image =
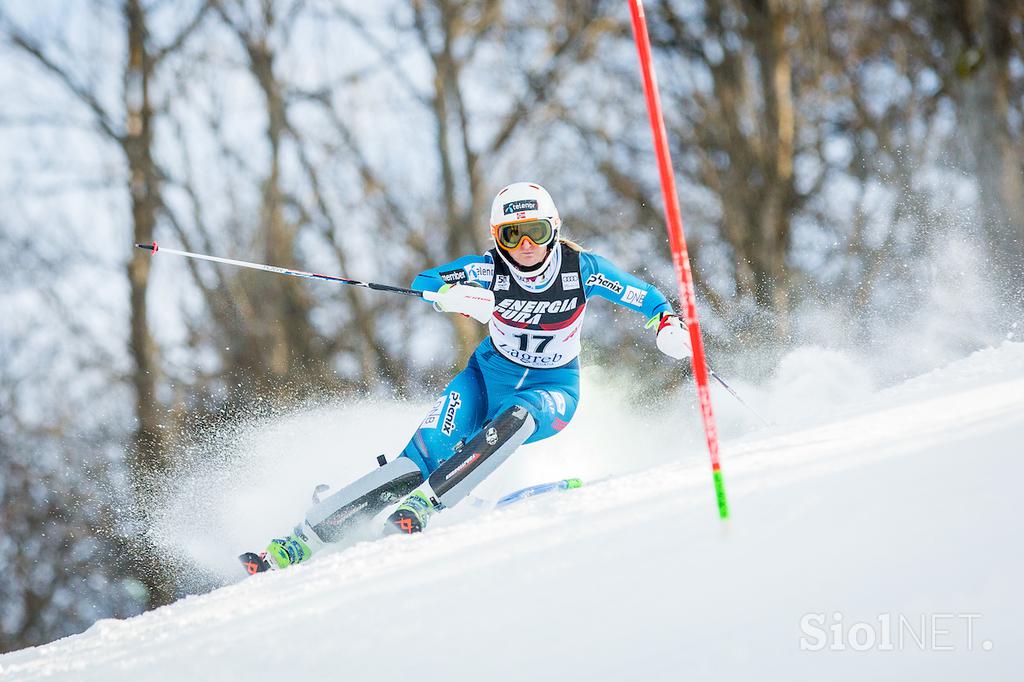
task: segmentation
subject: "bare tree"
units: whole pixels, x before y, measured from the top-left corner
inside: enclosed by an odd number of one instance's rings
[[[123,109],[111,110],[104,106],[101,97],[76,75],[72,64],[61,61],[44,45],[2,16],[7,42],[17,48],[44,73],[62,86],[70,96],[92,113],[96,133],[121,151],[126,171],[126,186],[131,202],[132,242],[151,243],[162,205],[159,179],[161,174],[154,159],[154,111],[151,91],[152,81],[162,59],[180,47],[199,24],[208,7],[204,3],[165,47],[152,45],[144,5],[138,0],[124,0],[121,7],[127,52],[123,66]],[[158,478],[170,470],[169,444],[161,427],[162,406],[156,389],[161,376],[159,357],[149,329],[147,295],[151,262],[143,253],[135,251],[129,260],[126,274],[129,282],[131,318],[128,346],[135,365],[131,379],[135,392],[136,427],[128,450],[128,463],[141,511],[153,495]],[[174,600],[173,582],[143,542],[136,568],[149,590],[151,604],[158,605]]]
[[[4,558],[0,594],[0,653],[38,644],[83,630],[97,618],[133,615],[145,606],[132,593],[127,566],[108,560],[123,548],[116,535],[113,508],[130,502],[115,483],[123,463],[111,454],[111,436],[118,428],[105,424],[103,417],[114,404],[104,382],[93,381],[110,373],[112,364],[99,343],[67,344],[66,339],[87,335],[68,300],[59,295],[61,268],[46,258],[36,239],[19,239],[23,232],[42,234],[44,229],[4,224],[0,230],[0,262],[5,263],[0,278],[4,307],[18,323],[5,325],[0,333],[0,553]],[[84,414],[98,415],[92,422],[80,417]]]
[[[1024,57],[1024,5],[1010,0],[956,0],[934,6],[932,17],[940,37],[948,40],[947,81],[953,94],[959,101],[963,127],[967,132],[968,150],[982,194],[982,205],[988,231],[992,237],[992,255],[1015,290],[1019,301],[1024,302],[1024,289],[1020,284],[1020,263],[1024,261],[1024,149],[1019,123],[1015,135],[1012,120],[1024,113],[1021,105],[1019,83],[1014,88],[1013,63],[1019,64]]]

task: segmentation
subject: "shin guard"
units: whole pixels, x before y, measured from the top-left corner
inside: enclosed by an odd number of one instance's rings
[[[338,541],[351,525],[374,515],[411,492],[423,481],[423,475],[413,461],[406,457],[399,457],[328,496],[308,510],[305,520],[319,538],[326,542]]]

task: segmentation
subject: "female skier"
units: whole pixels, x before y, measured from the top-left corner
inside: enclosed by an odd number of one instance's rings
[[[417,275],[411,288],[439,293],[435,306],[439,311],[465,314],[489,325],[489,335],[437,399],[399,456],[370,473],[313,505],[290,536],[272,541],[263,554],[245,553],[240,558],[250,573],[282,568],[307,559],[327,542],[339,540],[351,526],[401,499],[398,509],[387,518],[387,531],[412,533],[421,531],[432,514],[459,501],[522,445],[551,437],[566,427],[576,411],[579,395],[579,361],[582,323],[587,302],[596,295],[643,314],[649,328],[657,328],[656,347],[676,360],[690,356],[689,335],[664,296],[653,286],[615,267],[609,261],[559,237],[561,220],[549,193],[537,184],[521,182],[504,187],[494,199],[490,214],[490,228],[495,247],[481,256],[467,256]]]

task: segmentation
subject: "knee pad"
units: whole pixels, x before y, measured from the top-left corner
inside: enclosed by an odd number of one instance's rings
[[[517,403],[504,410],[488,423],[455,454],[429,476],[428,483],[435,500],[445,506],[452,506],[464,497],[521,446],[536,431],[536,422],[528,410]]]
[[[553,436],[565,428],[574,416],[578,403],[578,398],[568,392],[553,388],[551,389],[534,389],[520,392],[508,398],[502,405],[503,410],[515,405],[520,405],[529,411],[536,423],[534,432],[526,442],[531,443]]]

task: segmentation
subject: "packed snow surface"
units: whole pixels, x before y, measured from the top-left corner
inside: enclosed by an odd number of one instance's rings
[[[0,657],[0,680],[60,679],[85,681],[214,679],[473,680],[1017,679],[1024,666],[1021,614],[1024,537],[1019,491],[1024,478],[1024,344],[1007,342],[882,391],[852,361],[825,351],[804,348],[783,362],[772,386],[736,386],[780,425],[755,428],[728,394],[714,394],[724,437],[721,454],[733,518],[723,523],[717,516],[708,461],[692,406],[635,414],[593,373],[585,375],[583,403],[574,424],[557,438],[525,448],[474,494],[487,500],[524,485],[576,475],[588,480],[584,488],[545,495],[492,512],[464,503],[440,515],[423,535],[367,541],[330,551],[287,571],[242,579],[233,558],[242,549],[257,548],[300,518],[313,483],[339,484],[374,466],[374,454],[398,451],[426,404],[382,404],[324,408],[262,424],[229,439],[246,457],[221,457],[219,467],[199,468],[167,502],[153,535],[170,546],[187,547],[189,564],[234,583],[125,621],[102,620],[83,634]]]

